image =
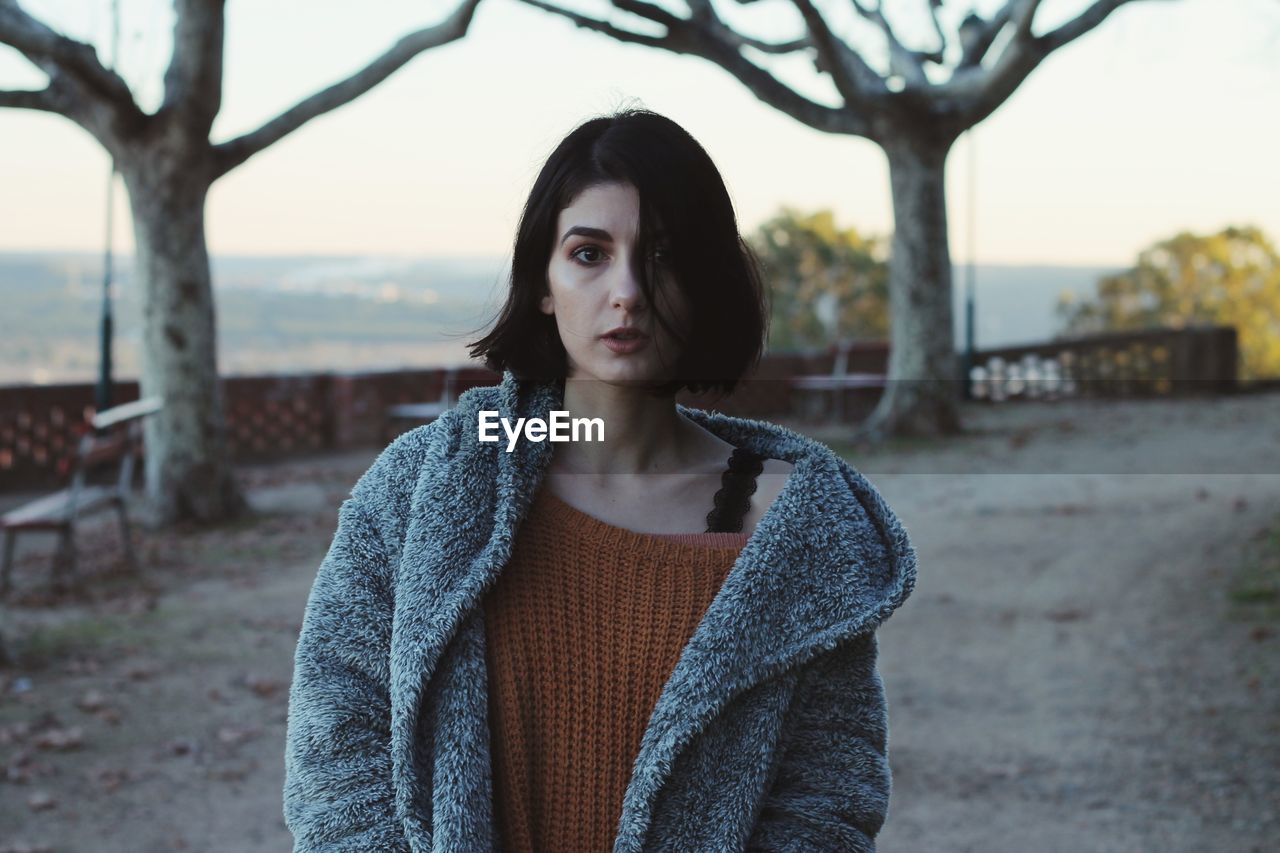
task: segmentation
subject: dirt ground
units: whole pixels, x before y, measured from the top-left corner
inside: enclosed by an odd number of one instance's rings
[[[1280,598],[1280,393],[1211,400],[965,404],[966,436],[943,443],[905,442],[848,458],[880,488],[908,528],[921,559],[916,592],[881,630],[881,663],[890,708],[893,793],[880,851],[1264,851],[1280,836]],[[73,596],[51,596],[44,590],[52,537],[20,539],[15,592],[0,618],[19,660],[0,674],[0,851],[277,851],[291,848],[280,805],[284,727],[293,650],[307,592],[336,524],[337,507],[375,452],[365,451],[240,470],[259,515],[255,522],[205,532],[140,533],[143,577],[125,574],[118,560],[120,539],[108,516],[94,520],[81,536],[81,583]],[[843,452],[837,432],[808,430]],[[3,495],[1,509],[25,496]]]

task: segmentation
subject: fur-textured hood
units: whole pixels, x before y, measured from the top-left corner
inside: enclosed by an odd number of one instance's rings
[[[338,533],[309,600],[291,696],[285,813],[301,849],[344,849],[341,823],[319,817],[326,785],[343,785],[319,754],[304,754],[337,721],[315,719],[341,705],[313,657],[366,620],[387,645],[379,651],[374,638],[359,639],[357,651],[386,655],[386,660],[365,661],[372,690],[384,690],[390,728],[380,740],[376,724],[365,741],[388,754],[390,778],[356,798],[375,811],[364,834],[349,837],[410,850],[494,850],[481,600],[511,556],[514,539],[542,480],[555,445],[521,438],[510,453],[505,442],[478,441],[479,411],[495,411],[507,419],[542,417],[563,408],[561,386],[518,381],[509,371],[498,386],[470,389],[437,421],[404,434],[383,451],[344,504]],[[854,761],[867,778],[843,777],[850,789],[831,792],[837,813],[854,798],[853,786],[867,784],[862,821],[847,825],[870,845],[888,809],[887,724],[875,661],[875,629],[908,597],[914,586],[917,559],[905,529],[870,482],[824,445],[783,426],[680,406],[679,412],[724,440],[795,465],[786,486],[759,523],[681,656],[654,709],[626,792],[615,851],[710,849],[765,836],[756,822],[789,811],[781,787],[788,777],[783,755],[772,747],[789,740],[793,759],[805,744],[796,727],[820,711],[827,684],[813,684],[819,664],[858,676],[867,725],[859,744],[882,747]],[[380,551],[367,579],[370,609],[358,610],[343,582],[343,560],[364,547]],[[710,803],[698,785],[746,785],[732,798]],[[735,781],[717,783],[692,769],[718,762]],[[812,685],[805,701],[814,707],[789,713],[806,679]],[[358,541],[376,531],[378,542]]]

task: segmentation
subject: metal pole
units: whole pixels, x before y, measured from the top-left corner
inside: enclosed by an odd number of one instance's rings
[[[112,167],[109,177],[107,195],[107,214],[106,247],[104,257],[104,269],[100,343],[100,367],[95,399],[97,411],[102,411],[112,406],[112,346],[113,328],[111,287],[112,283],[112,214],[114,190],[115,169],[113,160]]]
[[[968,168],[967,263],[966,299],[965,314],[965,353],[963,361],[963,370],[962,385],[965,399],[974,399],[971,373],[975,360],[975,303],[976,299],[975,244],[976,216],[976,163],[974,133],[974,128],[970,127],[966,132],[966,146],[968,150]]]
[[[112,283],[113,275],[112,262],[114,193],[116,169],[116,160],[112,157],[106,196],[106,241],[104,259],[103,293],[100,338],[100,366],[95,398],[96,411],[100,412],[111,407],[113,398],[112,359],[113,326],[112,307]],[[111,69],[116,65],[119,51],[119,0],[112,0],[112,36]]]

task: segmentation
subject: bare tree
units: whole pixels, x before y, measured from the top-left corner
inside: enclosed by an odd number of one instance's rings
[[[946,218],[944,166],[948,152],[959,135],[991,114],[1049,54],[1093,29],[1128,0],[1092,0],[1077,17],[1038,35],[1032,25],[1041,0],[1009,0],[987,19],[971,11],[949,35],[940,15],[943,0],[921,0],[937,42],[928,50],[911,49],[899,37],[880,0],[849,0],[854,16],[881,41],[885,58],[878,71],[861,51],[837,35],[812,0],[790,0],[803,22],[802,34],[791,40],[767,40],[738,33],[723,21],[709,0],[685,0],[691,15],[684,18],[646,0],[611,0],[613,7],[662,27],[662,35],[637,32],[540,0],[522,2],[564,16],[579,26],[627,42],[709,59],[732,74],[763,102],[818,130],[867,138],[881,146],[888,158],[895,221],[890,272],[891,346],[888,389],[860,433],[874,439],[893,434],[943,434],[959,432],[958,393],[959,366],[954,352],[951,271]],[[750,58],[751,54],[780,55],[809,50],[816,70],[829,76],[843,104],[830,107],[799,94]]]
[[[357,73],[304,99],[255,130],[225,142],[212,144],[209,132],[220,109],[223,74],[224,0],[176,0],[173,51],[164,79],[163,101],[156,113],[143,113],[123,79],[102,65],[93,46],[64,36],[24,11],[15,0],[0,0],[0,42],[15,48],[49,77],[47,88],[27,91],[0,91],[0,106],[46,111],[65,116],[85,129],[109,152],[126,185],[132,213],[136,248],[135,273],[143,294],[144,332],[141,384],[142,395],[163,395],[167,406],[147,424],[147,495],[160,525],[183,519],[210,521],[241,516],[248,508],[231,470],[216,356],[215,311],[204,229],[204,202],[214,181],[311,120],[356,99],[423,52],[464,37],[479,0],[466,0],[442,23],[410,33]]]

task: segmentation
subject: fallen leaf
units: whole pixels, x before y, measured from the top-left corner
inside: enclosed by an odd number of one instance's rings
[[[251,675],[245,677],[244,685],[261,698],[272,698],[283,689],[285,685],[279,680],[257,675]]]
[[[113,708],[108,707],[96,712],[94,716],[111,725],[119,725],[121,719],[121,715],[119,711]]]
[[[27,804],[30,809],[37,812],[52,809],[57,806],[57,800],[53,795],[45,791],[37,791],[28,796],[27,800]]]
[[[157,670],[154,664],[146,663],[138,663],[132,665],[125,670],[125,674],[130,680],[137,681],[144,681],[149,679],[155,675]]]
[[[0,846],[0,853],[54,853],[54,848],[50,846],[42,844],[30,844],[22,842],[17,842],[19,843]]]
[[[45,731],[36,736],[34,742],[37,747],[52,750],[68,750],[75,749],[81,746],[83,742],[83,730],[79,727],[73,726],[65,728],[54,728]]]
[[[1072,608],[1064,608],[1055,610],[1047,611],[1044,616],[1053,621],[1062,622],[1077,621],[1086,617],[1086,613],[1078,609]]]
[[[168,743],[168,750],[175,755],[185,755],[193,753],[198,749],[198,744],[194,739],[188,738],[175,738]]]
[[[118,789],[124,783],[134,781],[134,776],[131,770],[123,768],[100,768],[86,773],[91,783],[98,785],[105,793],[111,793]]]
[[[29,750],[21,750],[12,756],[4,769],[4,777],[6,781],[18,784],[24,784],[30,781],[37,766],[34,760],[33,753]]]
[[[261,734],[261,729],[257,727],[247,727],[225,726],[218,730],[217,735],[219,741],[225,744],[232,745],[238,745],[254,738]]]
[[[90,689],[75,702],[76,706],[82,711],[88,713],[93,713],[100,710],[106,706],[106,696],[96,689]]]

